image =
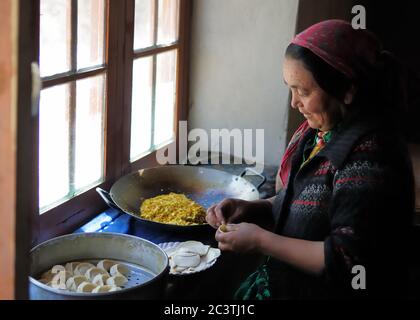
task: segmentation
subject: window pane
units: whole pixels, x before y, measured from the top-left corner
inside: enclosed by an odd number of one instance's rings
[[[152,118],[152,92],[153,78],[152,74],[153,70],[153,58],[151,57],[135,59],[133,66],[133,80],[132,103],[131,126],[131,142],[130,159],[134,160],[143,153],[149,150],[151,146]]]
[[[155,108],[155,121],[154,140],[154,144],[158,145],[169,140],[174,137],[174,130],[176,87],[176,69],[177,51],[173,50],[168,52],[157,55],[156,85]]]
[[[40,0],[40,72],[42,77],[64,72],[69,71],[71,67],[70,52],[71,16],[71,0]]]
[[[104,32],[105,26],[104,21],[105,7],[104,0],[83,0],[78,2],[78,36],[77,59],[77,65],[78,69],[98,65],[102,65],[104,62]]]
[[[103,170],[104,120],[104,91],[105,75],[98,76],[77,81],[76,90],[76,130],[75,153],[75,190],[80,189],[90,185],[100,180],[103,176]]]
[[[42,90],[40,100],[39,129],[39,202],[40,208],[51,204],[67,195],[69,191],[69,90],[69,85],[60,85],[48,89]]]
[[[158,23],[158,31],[157,44],[166,44],[174,42],[178,39],[178,31],[179,9],[179,0],[159,0]]]
[[[135,5],[135,22],[134,45],[135,50],[152,46],[154,43],[154,6],[155,0],[136,0]]]

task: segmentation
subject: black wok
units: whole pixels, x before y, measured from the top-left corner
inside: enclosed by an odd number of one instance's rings
[[[219,202],[225,198],[237,198],[245,200],[254,200],[259,199],[259,193],[258,188],[265,182],[266,178],[247,167],[239,177],[223,171],[197,166],[173,165],[165,166],[142,169],[136,172],[123,176],[114,183],[109,193],[97,187],[98,192],[110,207],[117,208],[139,220],[148,223],[168,229],[195,230],[201,227],[207,227],[207,225],[182,226],[162,223],[152,221],[141,218],[140,211],[140,206],[145,199],[172,192],[184,194],[207,209],[212,205]],[[262,178],[262,182],[256,187],[243,177],[248,170]]]

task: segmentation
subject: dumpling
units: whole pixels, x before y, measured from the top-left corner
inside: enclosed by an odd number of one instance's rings
[[[39,281],[43,282],[41,283],[46,283],[51,282],[53,277],[54,277],[55,274],[53,274],[51,269],[45,272],[41,275],[41,279]]]
[[[115,276],[117,274],[121,274],[125,276],[127,276],[130,272],[129,268],[126,265],[122,264],[116,264],[111,267],[110,272],[111,276]]]
[[[75,274],[74,273],[75,268],[82,262],[67,262],[65,266],[65,270],[71,273],[71,274]]]
[[[77,265],[74,270],[74,275],[85,275],[88,269],[95,267],[94,265],[90,263],[85,263],[85,262]]]
[[[108,291],[111,292],[117,291],[121,290],[121,287],[116,286],[112,286],[112,288]]]
[[[92,283],[98,285],[98,286],[102,286],[106,284],[107,279],[111,277],[106,273],[107,274],[98,274],[93,278]]]
[[[55,288],[56,289],[65,290],[67,289],[66,284],[67,279],[68,279],[73,276],[68,272],[62,270],[55,274],[51,282],[51,287]]]
[[[195,253],[201,256],[202,256],[206,255],[210,247],[209,245],[205,245],[202,243],[198,241],[188,241],[181,243],[178,247],[177,252],[190,252]]]
[[[92,293],[102,293],[107,292],[116,291],[115,289],[118,287],[111,285],[99,285],[101,286],[97,286],[94,290],[93,288]]]
[[[124,275],[120,274],[117,274],[107,279],[106,282],[107,285],[122,286],[127,282],[128,282],[128,280]]]
[[[83,282],[77,287],[77,292],[92,292],[97,286],[89,282],[85,282],[87,281]]]
[[[210,248],[206,256],[204,257],[203,258],[204,262],[208,263],[208,264],[212,262],[216,259],[221,255],[221,253],[220,249],[216,248]]]
[[[65,267],[62,265],[55,265],[51,268],[51,272],[54,274],[56,274],[60,272],[61,271],[66,271]]]
[[[71,277],[66,281],[66,288],[71,291],[77,291],[78,286],[82,283],[84,282],[88,282],[88,280],[85,276],[79,275]]]
[[[195,253],[187,252],[179,252],[178,250],[178,252],[174,254],[171,258],[172,261],[175,266],[185,267],[186,268],[193,267],[198,266],[201,260],[199,255]]]
[[[44,284],[47,284],[51,282],[51,280],[46,279],[42,278],[38,280],[40,282]]]
[[[92,267],[86,271],[85,276],[92,281],[96,275],[101,274],[108,274],[106,270],[96,267]]]
[[[117,263],[116,261],[104,259],[105,260],[102,260],[97,263],[97,267],[106,270],[108,272],[109,272],[111,267]]]
[[[56,275],[61,271],[66,271],[64,266],[60,265],[54,265],[52,268],[45,272],[41,275],[41,279],[39,281],[43,282],[41,283],[46,283],[51,282],[55,275]]]

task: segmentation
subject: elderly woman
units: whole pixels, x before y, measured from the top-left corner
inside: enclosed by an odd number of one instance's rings
[[[221,250],[240,252],[256,252],[268,256],[266,262],[244,281],[234,296],[239,299],[291,298],[374,297],[404,294],[407,236],[414,210],[414,192],[412,168],[404,142],[399,133],[397,113],[402,112],[403,97],[399,95],[394,64],[390,54],[381,50],[378,40],[366,30],[354,30],[349,23],[341,20],[327,20],[319,23],[298,34],[287,48],[283,68],[284,81],[291,91],[291,106],[299,111],[306,119],[293,136],[283,157],[279,173],[280,189],[275,198],[250,202],[236,199],[226,199],[208,210],[206,218],[209,224],[218,229],[215,236]]]

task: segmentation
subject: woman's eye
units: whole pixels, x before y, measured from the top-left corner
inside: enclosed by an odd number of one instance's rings
[[[306,91],[301,90],[297,90],[298,95],[302,97],[304,97],[308,95]]]

